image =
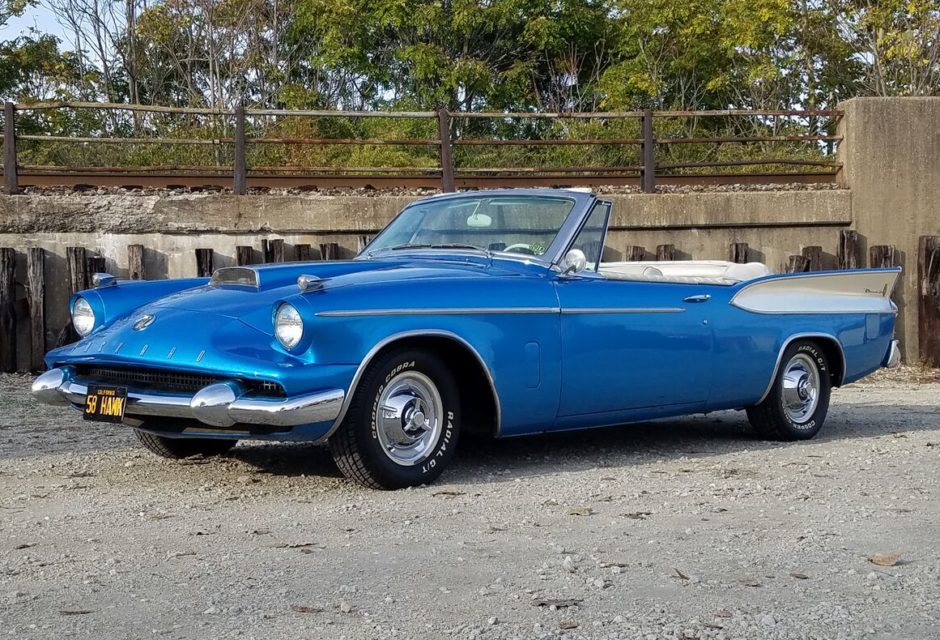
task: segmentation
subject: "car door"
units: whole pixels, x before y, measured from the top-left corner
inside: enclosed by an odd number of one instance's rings
[[[685,405],[690,411],[704,406],[708,398],[713,358],[713,336],[710,324],[711,296],[709,285],[636,280],[608,279],[599,272],[611,203],[598,201],[571,246],[584,251],[587,268],[579,273],[558,273],[555,283],[561,314],[560,318],[562,369],[559,417],[616,412],[669,405]]]
[[[562,380],[559,417],[671,405],[703,405],[707,401],[713,356],[713,338],[709,319],[710,299],[705,286],[654,282],[608,280],[594,272],[571,276],[559,276],[555,283],[561,311]]]

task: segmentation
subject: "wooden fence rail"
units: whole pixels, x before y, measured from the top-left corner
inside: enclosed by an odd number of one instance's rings
[[[637,111],[581,113],[490,112],[410,111],[349,111],[252,109],[241,106],[228,110],[66,101],[4,105],[4,191],[9,194],[18,193],[23,179],[35,184],[110,184],[124,180],[133,184],[132,174],[145,174],[147,184],[176,185],[186,173],[194,180],[226,176],[235,194],[247,194],[250,181],[278,184],[278,178],[312,185],[336,185],[337,180],[359,185],[370,178],[405,179],[437,180],[442,191],[455,191],[458,182],[491,181],[494,186],[544,184],[544,180],[561,180],[573,184],[593,177],[595,184],[637,182],[645,192],[655,193],[658,179],[713,183],[746,179],[750,182],[833,181],[842,164],[828,156],[814,159],[773,156],[672,163],[658,162],[655,149],[672,145],[699,145],[797,143],[812,145],[839,143],[842,137],[830,134],[794,135],[656,136],[654,121],[671,118],[840,118],[841,110],[753,110]],[[75,136],[23,134],[17,133],[17,113],[52,110],[87,110],[120,111],[225,118],[225,128],[234,135],[208,138]],[[232,163],[218,166],[125,166],[121,167],[29,165],[18,160],[17,141],[120,145],[188,145],[232,148]],[[437,167],[275,167],[249,166],[248,151],[253,145],[384,145],[437,147]],[[625,146],[638,148],[640,160],[637,165],[556,167],[525,166],[491,167],[458,167],[452,150],[462,146],[513,146],[534,147],[557,146]],[[332,137],[248,136],[248,117],[381,118],[437,120],[437,137],[424,139],[391,139]],[[639,120],[641,138],[474,138],[457,135],[461,121],[483,119],[499,121],[550,120]],[[751,167],[764,169],[745,173],[715,174],[704,172]],[[802,168],[810,173],[781,169],[786,167]],[[183,176],[161,175],[179,171]]]

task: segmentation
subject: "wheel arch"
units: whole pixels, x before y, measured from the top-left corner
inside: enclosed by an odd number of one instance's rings
[[[817,342],[825,355],[830,367],[830,379],[833,387],[841,386],[845,376],[846,366],[844,350],[838,339],[831,334],[820,332],[808,332],[791,335],[783,342],[777,354],[775,364],[769,381],[757,404],[764,401],[770,393],[772,389],[781,365],[783,356],[789,346],[797,340],[811,340]]]
[[[393,349],[422,348],[430,350],[434,353],[443,353],[448,363],[455,363],[459,366],[450,367],[456,378],[461,394],[461,405],[484,419],[483,424],[490,423],[492,435],[500,436],[501,412],[500,401],[492,374],[478,350],[465,339],[450,331],[431,329],[405,331],[388,336],[372,347],[358,366],[346,394],[340,412],[329,431],[321,440],[326,441],[343,421],[362,377],[370,364],[379,356]],[[471,420],[467,420],[468,426],[476,423]]]

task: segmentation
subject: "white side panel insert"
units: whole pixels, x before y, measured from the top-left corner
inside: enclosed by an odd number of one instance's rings
[[[900,270],[866,270],[840,273],[800,274],[758,281],[743,287],[731,300],[731,304],[747,311],[768,314],[811,314],[896,313],[896,306],[889,300]]]

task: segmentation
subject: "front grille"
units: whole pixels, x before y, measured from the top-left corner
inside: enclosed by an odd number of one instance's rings
[[[159,390],[164,391],[193,393],[211,384],[233,379],[213,375],[160,369],[90,366],[84,365],[77,367],[78,377],[93,382]],[[276,382],[238,379],[238,381],[251,393],[265,396],[282,397],[286,395],[282,386]]]

